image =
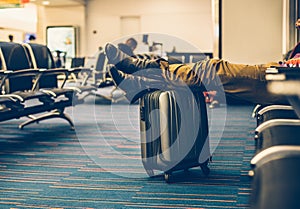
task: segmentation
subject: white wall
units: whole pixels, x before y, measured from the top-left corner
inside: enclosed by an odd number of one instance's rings
[[[204,52],[211,52],[213,49],[213,31],[211,11],[211,4],[210,0],[153,0],[149,1],[143,0],[100,0],[90,0],[87,7],[87,54],[93,54],[98,47],[104,45],[108,42],[112,42],[117,39],[121,38],[121,17],[126,16],[140,16],[140,33],[157,33],[168,34],[187,41]],[[168,45],[176,45],[176,41],[172,43]],[[175,48],[179,51],[181,48]]]
[[[37,42],[46,43],[46,27],[56,25],[75,25],[80,27],[80,51],[79,56],[91,56],[96,52],[99,46],[103,46],[106,42],[111,42],[121,37],[121,17],[128,16],[140,17],[140,33],[160,33],[177,37],[191,43],[202,51],[213,51],[213,31],[211,12],[211,0],[153,0],[149,1],[143,0],[89,0],[86,9],[84,6],[62,7],[38,7],[37,12],[38,22],[33,21],[25,24],[22,19],[29,19],[19,15],[20,21],[18,21],[2,12],[7,10],[1,10],[0,27],[21,28],[26,27],[24,32],[37,32]],[[231,62],[254,64],[280,60],[282,56],[282,0],[223,0],[223,32],[222,30],[223,41],[222,50],[223,58]],[[170,46],[179,44],[179,41],[170,38]],[[36,16],[33,10],[29,14]]]
[[[1,9],[0,12],[0,27],[14,29],[26,32],[35,32],[36,30],[37,16],[36,10],[36,6],[33,4],[26,4],[25,3],[24,8],[13,8]]]
[[[282,59],[282,4],[283,6],[282,0],[223,0],[223,29],[222,33],[223,37],[223,43],[222,47],[223,59],[236,63],[258,64],[273,61],[278,61]]]
[[[26,4],[25,3],[24,8],[17,8],[1,9],[0,12],[0,41],[8,41],[8,35],[11,34],[14,36],[14,41],[16,42],[20,42],[20,43],[24,41],[25,35],[27,33],[36,33],[37,17],[36,6],[33,4]]]
[[[0,29],[0,41],[9,41],[8,35],[13,35],[13,41],[18,43],[22,43],[24,40],[24,35],[25,37],[24,31],[20,30],[4,28]]]
[[[83,6],[65,6],[63,7],[41,7],[40,6],[38,15],[39,17],[38,31],[39,31],[38,37],[43,37],[42,39],[44,44],[46,44],[46,30],[47,26],[77,26],[79,29],[79,42],[78,55],[76,56],[84,56],[85,54],[86,46],[85,42],[86,38],[85,33],[86,28],[85,25],[85,7]]]

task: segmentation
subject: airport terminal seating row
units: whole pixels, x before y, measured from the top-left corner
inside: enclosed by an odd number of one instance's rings
[[[28,116],[29,120],[23,123],[18,127],[22,129],[24,126],[50,118],[62,118],[68,121],[72,129],[74,125],[71,119],[65,112],[65,108],[79,104],[83,102],[84,97],[80,97],[86,92],[92,91],[96,88],[90,86],[66,85],[71,74],[77,74],[83,71],[87,73],[91,70],[82,68],[68,69],[55,68],[54,60],[50,51],[45,45],[37,44],[23,44],[8,42],[0,42],[0,61],[1,65],[0,78],[0,86],[1,90],[0,99],[0,121],[4,121],[12,119],[16,119]]]
[[[255,130],[255,138],[256,152],[251,161],[252,170],[248,173],[252,178],[252,191],[250,201],[251,209],[270,208],[276,209],[283,208],[288,208],[290,209],[299,208],[300,202],[299,198],[300,188],[299,174],[300,170],[300,114],[299,110],[300,106],[298,88],[300,85],[300,69],[288,67],[276,67],[274,68],[269,68],[266,73],[266,77],[268,84],[268,90],[275,94],[282,95],[286,95],[290,104],[277,104],[265,106],[257,106],[253,112],[257,122],[257,126]]]

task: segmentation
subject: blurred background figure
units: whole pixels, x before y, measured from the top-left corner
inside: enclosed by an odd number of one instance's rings
[[[8,37],[9,41],[12,42],[13,42],[14,37],[11,33]]]
[[[134,50],[135,50],[137,46],[137,42],[134,38],[131,38],[127,39],[125,43],[120,43],[118,44],[118,48],[125,53],[130,56],[134,55]]]
[[[30,35],[29,38],[29,42],[31,43],[35,43],[36,39],[37,38],[33,35]]]

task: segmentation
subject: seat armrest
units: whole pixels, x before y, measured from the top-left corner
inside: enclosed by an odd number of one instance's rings
[[[42,77],[54,75],[58,76],[63,74],[64,78],[60,87],[60,88],[64,88],[63,87],[65,84],[68,78],[69,74],[70,74],[68,69],[62,68],[56,68],[52,69],[41,69],[39,70],[40,74],[40,78]],[[35,84],[38,85],[38,84],[39,83]]]
[[[21,69],[23,70],[12,71],[8,70],[10,71],[2,71],[0,75],[2,74],[7,78],[13,78],[18,77],[31,76],[33,77],[38,75],[39,74],[39,70],[33,69]]]
[[[70,74],[71,73],[75,73],[76,74],[82,72],[88,73],[92,73],[93,70],[90,68],[78,67],[80,68],[73,68],[69,69]]]
[[[10,70],[0,71],[0,75],[1,79],[0,84],[0,90],[5,85],[5,81],[12,78],[23,77],[32,77],[32,79],[38,78],[39,74],[39,70],[33,69],[25,69],[21,70],[13,71]]]
[[[288,105],[269,105],[265,107],[258,111],[257,115],[262,115],[269,111],[276,110],[294,110],[292,106]]]
[[[69,70],[64,68],[56,68],[52,69],[39,69],[39,72],[43,75],[59,75],[63,74],[67,75],[69,74]]]
[[[265,163],[275,159],[280,159],[289,156],[295,156],[293,155],[299,156],[300,154],[300,146],[286,145],[279,145],[277,146],[273,146],[266,149],[260,152],[252,158],[250,162],[251,166],[259,167],[260,166]]]
[[[252,118],[255,118],[256,117],[258,112],[262,107],[262,105],[261,104],[257,104],[254,108],[251,115],[252,115]]]
[[[271,127],[278,126],[299,126],[300,128],[300,119],[271,119],[261,124],[255,129],[255,133],[256,135],[261,132],[262,132],[267,129]]]

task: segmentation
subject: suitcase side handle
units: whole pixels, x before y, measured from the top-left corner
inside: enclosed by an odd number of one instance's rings
[[[140,120],[144,122],[145,120],[145,108],[144,107],[140,107]]]

